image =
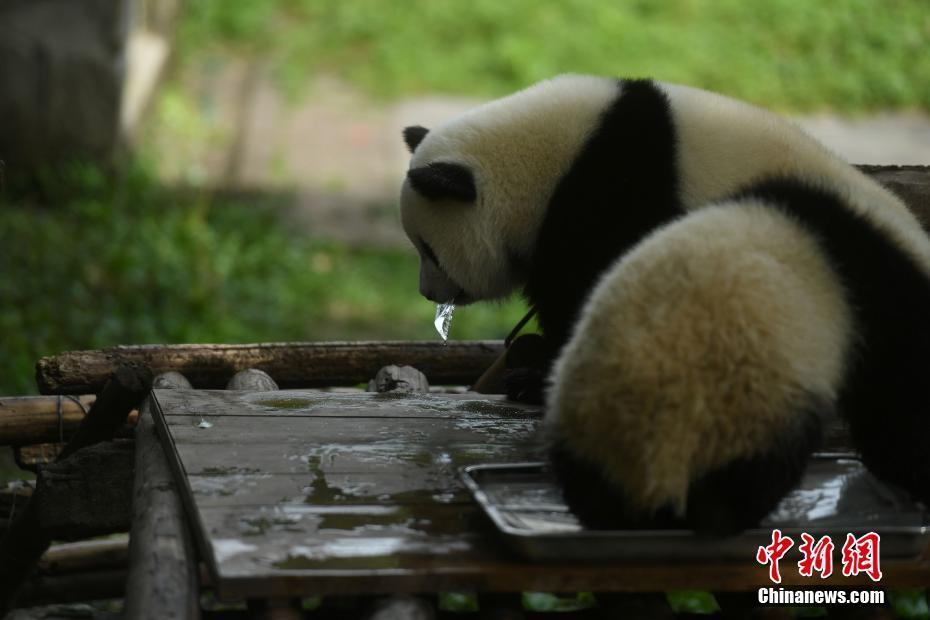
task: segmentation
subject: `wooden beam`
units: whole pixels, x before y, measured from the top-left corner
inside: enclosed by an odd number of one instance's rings
[[[162,447],[157,436],[151,412],[152,401],[149,397],[142,405],[136,431],[135,482],[133,496],[133,516],[130,540],[130,566],[126,589],[127,595],[124,617],[128,619],[196,618],[200,617],[198,581],[199,576],[191,536],[188,530],[184,510]],[[163,375],[155,378],[154,385],[161,389],[191,387],[182,376],[167,377]]]
[[[409,341],[405,342],[357,342],[289,343],[227,345],[203,344],[120,346],[99,350],[66,352],[56,356],[42,358],[37,365],[37,383],[42,394],[64,394],[93,392],[123,364],[138,368],[148,368],[153,373],[176,371],[182,373],[194,387],[202,389],[223,389],[236,372],[249,368],[260,369],[271,375],[282,389],[364,384],[383,366],[391,364],[414,366],[423,372],[432,384],[469,384],[479,377],[504,349],[502,341],[467,341],[444,344],[440,342]]]
[[[38,396],[6,397],[0,398],[0,445],[25,445],[57,442],[62,443],[70,438],[85,416],[86,412],[96,399],[92,394],[80,396]]]

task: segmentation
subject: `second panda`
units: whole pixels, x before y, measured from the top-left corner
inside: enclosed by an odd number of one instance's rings
[[[930,240],[897,197],[827,151],[793,124],[759,108],[701,90],[658,82],[569,75],[549,80],[480,107],[436,129],[408,127],[404,136],[413,156],[401,196],[401,221],[421,256],[420,291],[432,301],[463,304],[521,292],[535,309],[551,357],[544,424],[569,502],[587,523],[601,527],[682,524],[703,533],[724,534],[755,525],[800,481],[808,457],[820,444],[823,421],[836,413],[845,416],[865,464],[879,477],[908,489],[918,500],[930,501]]]

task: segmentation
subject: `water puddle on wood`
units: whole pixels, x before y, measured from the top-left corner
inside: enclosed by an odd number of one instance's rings
[[[258,404],[271,408],[280,409],[306,409],[327,403],[329,399],[323,398],[319,399],[299,398],[279,398],[275,399],[269,399],[258,401]]]

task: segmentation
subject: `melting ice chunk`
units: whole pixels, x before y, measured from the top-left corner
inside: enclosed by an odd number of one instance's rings
[[[434,325],[437,331],[444,342],[448,340],[448,336],[455,307],[454,303],[445,303],[437,305],[436,313],[434,321]]]

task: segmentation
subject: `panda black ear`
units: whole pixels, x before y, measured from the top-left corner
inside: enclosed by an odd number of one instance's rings
[[[477,194],[473,177],[469,169],[459,164],[436,162],[423,167],[410,169],[407,176],[411,185],[418,193],[431,200],[449,199],[466,202],[471,202],[475,201]]]
[[[418,125],[414,126],[408,126],[403,131],[403,138],[410,152],[413,153],[419,144],[427,134],[430,131],[426,128]]]

